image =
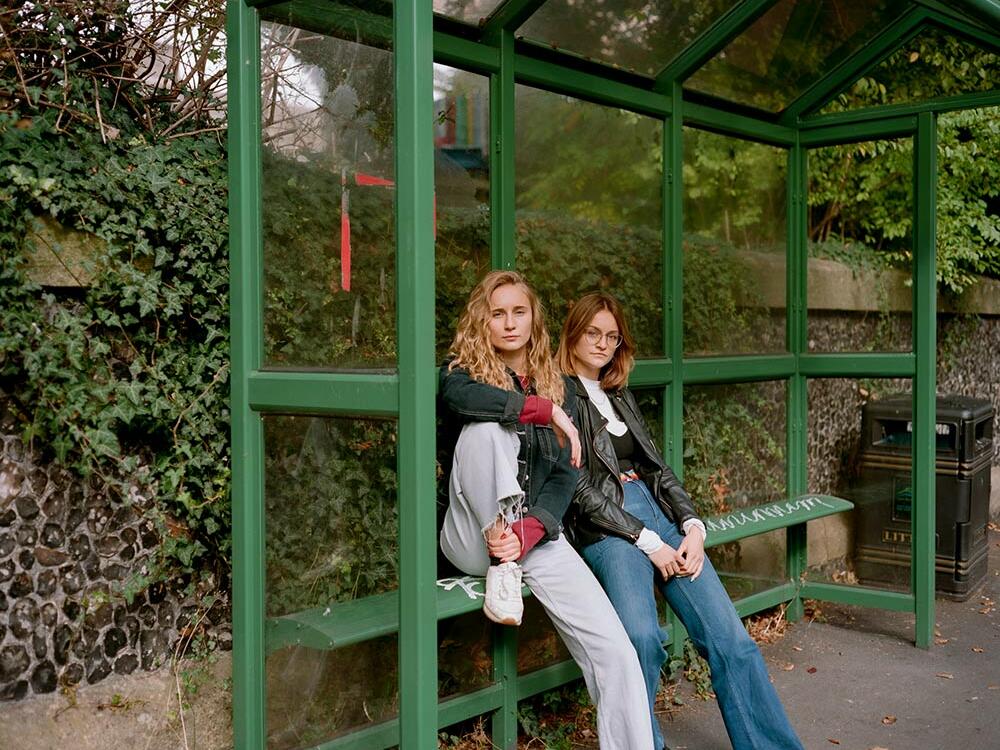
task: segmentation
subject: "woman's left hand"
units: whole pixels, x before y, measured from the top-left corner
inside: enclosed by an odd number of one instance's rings
[[[521,549],[521,543],[519,538],[513,531],[508,528],[501,534],[493,538],[487,538],[487,548],[490,556],[499,559],[501,563],[516,561],[520,557]]]
[[[692,527],[685,536],[677,551],[685,559],[681,571],[681,575],[690,576],[693,581],[701,574],[704,564],[705,557],[704,550],[704,538],[701,532],[697,527]]]

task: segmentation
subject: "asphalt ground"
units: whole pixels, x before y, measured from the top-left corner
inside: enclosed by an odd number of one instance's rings
[[[814,617],[787,626],[783,637],[761,647],[773,680],[791,720],[808,750],[1000,750],[1000,590],[1000,531],[989,532],[989,565],[985,580],[965,602],[936,599],[934,644],[927,650],[914,647],[914,615],[819,602]],[[695,698],[692,685],[683,680],[677,689],[685,705],[666,710],[660,717],[670,750],[731,750],[716,701]]]

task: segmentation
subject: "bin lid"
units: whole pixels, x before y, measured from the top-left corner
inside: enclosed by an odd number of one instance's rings
[[[938,422],[949,420],[961,421],[974,420],[993,415],[993,404],[987,399],[955,394],[943,394],[936,397],[936,418]],[[874,416],[890,416],[909,419],[912,415],[912,393],[901,393],[865,403],[863,409]]]

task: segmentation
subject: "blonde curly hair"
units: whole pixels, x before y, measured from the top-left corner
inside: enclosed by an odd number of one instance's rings
[[[556,367],[550,348],[550,339],[545,322],[543,306],[537,296],[520,273],[507,270],[489,272],[471,292],[465,308],[459,320],[449,353],[453,358],[448,369],[464,368],[474,380],[506,390],[513,390],[513,384],[503,361],[490,342],[489,324],[491,317],[491,296],[498,288],[512,284],[518,286],[528,298],[532,315],[532,325],[526,353],[527,369],[526,375],[532,379],[539,395],[561,405],[564,398],[564,382]]]

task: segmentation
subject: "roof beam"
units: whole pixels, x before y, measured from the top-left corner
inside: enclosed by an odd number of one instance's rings
[[[494,42],[503,30],[514,31],[520,26],[537,10],[544,4],[547,0],[505,0],[488,17],[482,31],[482,38],[489,43]]]
[[[782,112],[779,122],[788,126],[794,126],[802,115],[822,106],[831,100],[834,96],[861,77],[868,69],[879,63],[918,33],[926,17],[926,10],[911,7],[857,52],[845,59],[829,73],[809,87]]]
[[[995,54],[1000,54],[1000,26],[997,34],[984,29],[977,24],[956,18],[952,15],[933,10],[927,12],[928,20],[938,26],[941,30],[962,38]]]
[[[953,3],[956,5],[968,15],[977,19],[986,24],[987,28],[994,29],[1000,28],[1000,4],[994,0],[953,0]]]
[[[817,129],[846,126],[857,127],[859,124],[879,120],[915,116],[920,113],[929,111],[939,113],[968,109],[1000,106],[1000,88],[989,91],[969,93],[930,99],[920,102],[869,107],[843,112],[812,116],[801,121],[800,126],[804,138],[806,133]]]
[[[720,17],[681,51],[657,76],[654,86],[654,90],[661,93],[669,93],[674,80],[682,82],[713,57],[772,7],[778,0],[744,0]]]

